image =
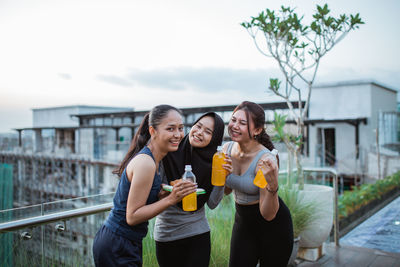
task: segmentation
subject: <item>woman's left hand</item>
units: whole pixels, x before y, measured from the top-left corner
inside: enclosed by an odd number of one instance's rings
[[[266,180],[268,184],[267,186],[270,191],[276,191],[278,187],[278,179],[279,169],[277,163],[272,158],[268,157],[267,157],[260,160],[257,165],[256,171],[258,171],[261,167],[261,169]]]
[[[171,193],[163,189],[163,185],[164,185],[166,184],[161,184],[161,189],[159,193],[158,194],[158,198],[161,199],[162,199],[170,194]]]

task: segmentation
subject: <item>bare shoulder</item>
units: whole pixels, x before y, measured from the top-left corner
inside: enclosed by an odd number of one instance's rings
[[[128,163],[127,168],[128,180],[129,178],[130,182],[134,174],[141,176],[143,176],[140,174],[154,174],[154,173],[156,169],[156,165],[152,157],[146,154],[140,154],[136,156]]]

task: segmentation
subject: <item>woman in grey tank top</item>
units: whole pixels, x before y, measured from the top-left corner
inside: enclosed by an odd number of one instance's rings
[[[274,147],[265,129],[265,114],[263,108],[256,103],[245,101],[235,108],[228,126],[228,132],[233,142],[224,145],[224,152],[231,156],[233,171],[227,178],[225,188],[227,194],[233,191],[236,204],[235,220],[232,232],[230,257],[229,266],[256,266],[259,262],[260,266],[286,266],[292,250],[293,242],[293,230],[290,212],[278,195],[278,172],[279,158],[270,153]],[[268,184],[265,188],[258,188],[253,183],[256,173],[261,168]]]

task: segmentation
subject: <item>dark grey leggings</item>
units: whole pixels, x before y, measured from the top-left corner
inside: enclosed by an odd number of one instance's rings
[[[210,244],[210,232],[206,232],[206,233],[178,240],[166,242],[156,242],[156,254],[159,265],[161,267],[208,267],[209,265],[211,247]]]
[[[142,266],[142,243],[129,240],[113,232],[107,227],[104,225],[101,226],[95,237],[93,245],[93,256],[96,267],[114,267],[125,266],[138,267]]]
[[[260,213],[258,204],[252,205],[242,205],[236,204],[236,208],[235,221],[232,232],[229,267],[249,267],[256,266],[259,261],[261,266],[272,266],[277,267],[282,266],[286,267],[292,251],[293,243],[293,227],[290,213],[287,207],[281,199],[279,199],[279,209],[275,218],[271,221],[266,221]]]

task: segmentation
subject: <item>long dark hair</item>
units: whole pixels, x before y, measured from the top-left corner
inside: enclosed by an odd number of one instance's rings
[[[156,129],[161,122],[167,115],[169,111],[174,110],[181,114],[183,113],[178,109],[172,106],[168,105],[158,105],[153,108],[150,112],[146,113],[143,119],[132,140],[128,151],[124,158],[118,167],[114,171],[113,169],[113,174],[118,174],[116,175],[121,176],[124,170],[132,158],[147,144],[151,137],[149,130],[149,125]]]
[[[253,102],[248,101],[244,101],[236,107],[233,112],[234,113],[239,110],[243,110],[245,112],[247,121],[248,121],[247,125],[248,131],[250,138],[254,139],[261,144],[267,148],[271,151],[275,148],[269,136],[266,132],[265,125],[265,113],[263,108],[259,105]],[[261,133],[257,135],[251,136],[250,129],[250,119],[253,121],[255,129],[261,128],[262,129]],[[277,155],[278,164],[279,166],[279,158]]]

